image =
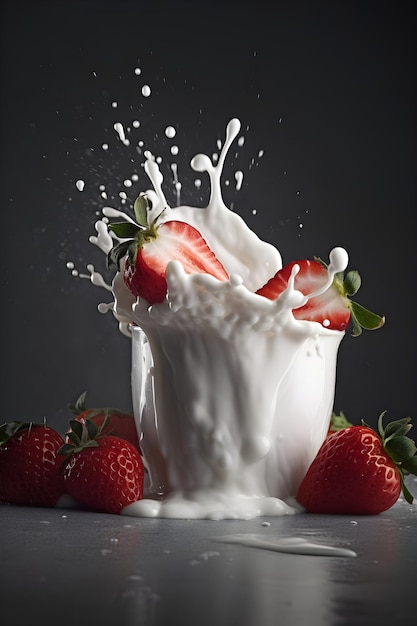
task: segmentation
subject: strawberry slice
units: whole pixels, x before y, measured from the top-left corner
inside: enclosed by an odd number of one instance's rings
[[[158,303],[163,301],[167,293],[166,270],[168,263],[173,260],[180,261],[186,274],[199,273],[209,274],[220,280],[227,280],[229,276],[198,230],[185,222],[175,220],[159,223],[160,214],[149,226],[148,221],[148,204],[145,196],[140,196],[135,203],[134,208],[137,224],[126,222],[109,224],[109,229],[115,233],[117,237],[124,240],[110,250],[108,258],[109,265],[114,262],[119,266],[120,261],[126,256],[123,273],[125,283],[135,297],[142,297],[150,304]]]
[[[370,330],[380,328],[385,322],[384,317],[374,314],[355,302],[351,301],[347,296],[354,295],[362,283],[357,271],[349,271],[345,278],[342,272],[337,273],[328,289],[320,295],[311,298],[302,306],[292,310],[294,317],[301,320],[315,321],[332,330],[344,331],[352,321],[354,337],[362,333],[362,328]],[[307,296],[321,289],[325,284],[328,278],[327,265],[319,259],[310,260],[304,259],[292,262],[281,269],[261,288],[256,293],[274,301],[286,290],[294,265],[299,265],[299,272],[295,275],[294,288]]]

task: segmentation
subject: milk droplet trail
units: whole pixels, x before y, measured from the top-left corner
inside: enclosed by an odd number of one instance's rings
[[[236,188],[236,189],[238,192],[241,188],[243,180],[243,172],[239,170],[235,172]]]

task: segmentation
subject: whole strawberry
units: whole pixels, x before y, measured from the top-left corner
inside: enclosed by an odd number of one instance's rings
[[[360,275],[355,271],[349,271],[345,278],[342,273],[336,274],[330,287],[323,293],[308,300],[306,304],[291,311],[296,319],[315,321],[332,330],[344,331],[352,321],[354,337],[360,335],[363,328],[369,330],[380,328],[385,322],[384,318],[369,311],[348,297],[357,292],[361,284]],[[292,262],[281,269],[261,288],[256,293],[272,300],[276,300],[287,287],[294,266],[298,264],[299,270],[294,279],[294,288],[307,296],[323,287],[327,281],[328,273],[326,264],[319,259],[310,260],[303,259]]]
[[[44,424],[17,422],[13,422],[0,426],[0,501],[14,504],[40,506],[54,506],[65,491],[62,468],[60,466],[62,459],[58,453],[63,443],[63,439],[58,432]]]
[[[64,480],[66,492],[82,505],[94,511],[115,514],[119,514],[125,506],[143,498],[144,467],[138,451],[131,443],[119,437],[103,434],[107,427],[106,420],[101,428],[88,419],[84,425],[75,419],[70,421],[71,430],[68,434],[71,443],[65,443],[59,452],[67,457],[64,463]]]
[[[384,428],[382,422],[385,413],[381,413],[378,423],[378,433],[364,423],[360,426],[352,426],[336,432],[325,440],[300,485],[296,496],[297,500],[309,513],[347,514],[353,515],[368,514],[377,514],[386,510],[395,504],[402,490],[407,502],[412,503],[413,497],[404,483],[404,475],[409,474],[417,475],[417,467],[416,444],[407,435],[411,427],[409,417],[391,422]]]
[[[123,270],[124,282],[132,294],[136,297],[142,297],[150,304],[162,302],[167,294],[166,269],[169,262],[175,260],[180,261],[186,274],[197,273],[209,274],[221,280],[228,280],[228,274],[198,230],[189,224],[184,222],[175,220],[160,222],[160,215],[148,225],[148,204],[145,196],[139,196],[134,205],[134,210],[137,223],[125,222],[109,224],[109,229],[114,232],[121,242],[112,248],[108,256],[109,265],[114,263],[119,267],[120,262],[125,258]]]
[[[116,408],[86,408],[86,392],[83,392],[79,397],[74,405],[69,405],[69,407],[76,416],[76,420],[83,424],[89,419],[95,423],[98,427],[102,426],[106,419],[108,426],[102,432],[102,434],[110,434],[125,439],[134,445],[140,451],[139,441],[137,431],[133,414],[121,410]]]

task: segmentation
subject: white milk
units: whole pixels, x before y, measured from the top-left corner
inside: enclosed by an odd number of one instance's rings
[[[260,240],[238,215],[228,209],[222,200],[220,178],[227,151],[240,130],[240,122],[235,118],[228,124],[226,139],[216,166],[206,155],[198,155],[190,162],[195,171],[209,173],[211,185],[210,201],[205,209],[185,206],[169,208],[162,190],[162,174],[149,152],[145,167],[154,188],[146,192],[151,203],[150,220],[164,209],[163,220],[179,219],[190,223],[200,231],[230,275],[229,281],[220,281],[208,275],[187,275],[179,262],[172,261],[167,268],[168,295],[164,302],[151,306],[144,300],[134,298],[125,285],[121,274],[117,273],[113,281],[114,313],[123,332],[132,336],[132,383],[133,405],[148,475],[146,498],[123,509],[125,515],[174,518],[247,519],[262,515],[292,514],[297,511],[283,501],[294,495],[299,484],[325,437],[333,405],[337,352],[344,333],[327,329],[315,322],[296,320],[290,311],[325,290],[331,284],[334,274],[347,268],[348,256],[341,247],[330,253],[329,280],[325,286],[307,297],[294,289],[295,267],[287,289],[276,302],[254,294],[282,266],[280,254],[273,246]],[[90,240],[107,253],[114,243],[107,230],[106,218],[127,215],[107,207],[103,211],[105,218],[96,224],[97,236]]]

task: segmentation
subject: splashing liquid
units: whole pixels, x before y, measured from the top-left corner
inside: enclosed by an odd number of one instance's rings
[[[248,519],[263,515],[291,515],[297,511],[285,501],[292,496],[325,437],[333,405],[337,352],[344,333],[327,329],[319,323],[295,319],[291,311],[328,289],[335,274],[347,268],[348,256],[343,248],[331,250],[328,282],[318,291],[306,296],[294,288],[294,279],[299,267],[295,265],[286,291],[274,302],[253,293],[282,267],[281,256],[275,247],[259,239],[240,217],[225,205],[221,191],[221,174],[229,148],[240,131],[240,120],[232,119],[227,126],[225,142],[216,160],[200,153],[191,160],[191,167],[198,173],[207,172],[210,180],[210,200],[205,208],[186,206],[169,207],[163,191],[163,178],[156,159],[148,151],[145,170],[153,186],[146,193],[150,201],[149,222],[164,209],[162,220],[180,219],[191,224],[199,230],[228,272],[230,279],[224,282],[203,274],[187,275],[178,261],[169,262],[167,269],[168,294],[164,302],[151,306],[144,300],[134,298],[125,285],[122,274],[117,273],[111,285],[115,301],[104,309],[111,309],[122,331],[132,338],[132,383],[133,405],[147,472],[146,498],[123,509],[126,515],[169,518]],[[97,234],[89,240],[107,254],[115,243],[107,228],[109,218],[133,219],[121,211],[106,206],[95,227]]]

